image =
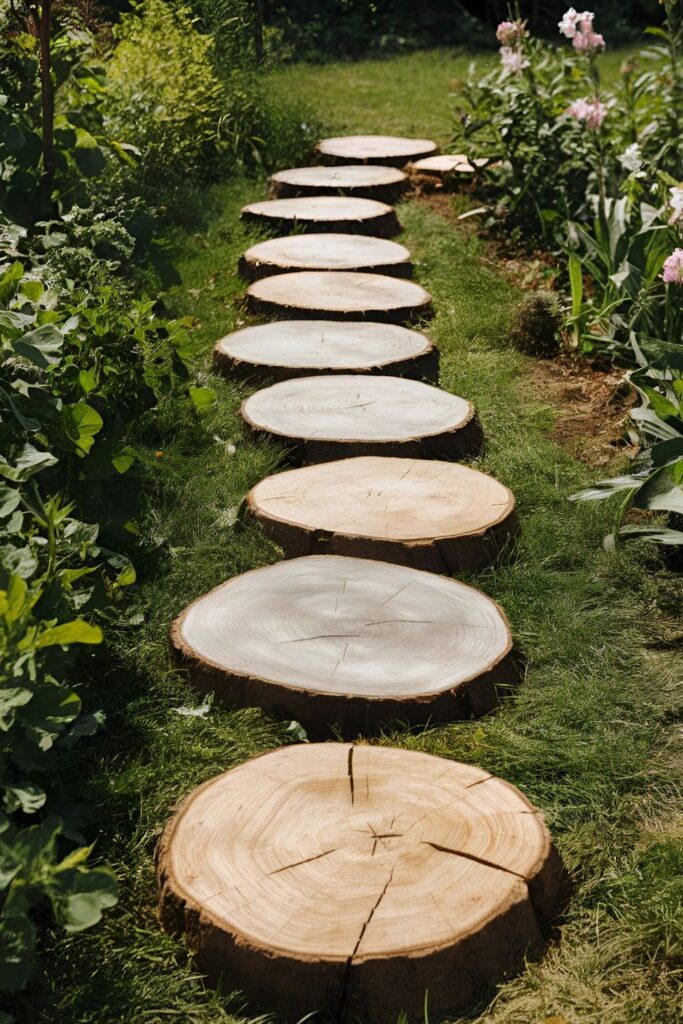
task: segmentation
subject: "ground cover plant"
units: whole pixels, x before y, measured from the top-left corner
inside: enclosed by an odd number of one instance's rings
[[[26,424],[11,413],[11,471],[21,475],[24,443],[59,459],[27,480],[6,479],[2,509],[16,533],[1,540],[15,550],[35,547],[36,569],[24,579],[27,596],[47,586],[64,616],[56,624],[43,594],[30,611],[46,609],[33,634],[84,621],[100,644],[44,645],[22,663],[65,698],[66,710],[50,721],[60,761],[18,788],[25,805],[6,810],[17,849],[36,849],[34,864],[54,908],[54,919],[34,886],[37,910],[18,909],[38,931],[41,959],[26,991],[15,993],[5,1006],[19,1024],[178,1020],[244,1024],[250,1017],[237,994],[206,991],[183,944],[163,935],[158,924],[153,860],[155,844],[173,806],[193,786],[269,747],[303,739],[297,724],[270,721],[256,709],[234,713],[195,698],[168,664],[167,624],[187,603],[230,575],[278,560],[280,553],[240,511],[246,490],[278,466],[277,448],[244,438],[236,411],[247,390],[209,374],[209,353],[216,338],[245,322],[235,262],[256,235],[238,224],[239,207],[266,194],[264,174],[213,185],[201,184],[204,218],[171,228],[156,207],[105,194],[107,215],[119,208],[129,219],[56,209],[49,227],[6,225],[2,337],[7,356],[1,377]],[[515,490],[524,527],[518,559],[471,580],[504,604],[529,665],[524,683],[494,717],[416,733],[394,722],[380,740],[482,765],[521,787],[543,810],[575,882],[571,904],[544,957],[466,1017],[483,1023],[669,1024],[676,1018],[680,968],[680,843],[675,818],[681,800],[676,775],[677,654],[681,580],[665,570],[657,552],[637,546],[602,551],[599,540],[614,529],[613,509],[601,501],[570,505],[566,498],[595,483],[596,471],[555,443],[554,426],[566,411],[536,380],[537,364],[508,344],[515,310],[529,289],[555,280],[540,263],[508,260],[456,215],[480,200],[438,197],[407,201],[400,212],[419,280],[435,294],[436,317],[430,330],[443,355],[442,386],[475,401],[490,442],[481,465]],[[432,135],[445,144],[452,132],[448,79],[465,73],[469,58],[440,51],[353,65],[273,68],[262,82],[273,99],[271,155],[285,137],[287,161],[304,161],[307,132],[286,111],[306,97],[330,133],[371,130]],[[144,219],[151,232],[163,225],[181,281],[162,295],[144,246],[128,229]],[[46,788],[46,804],[30,809],[42,777],[93,810],[67,820],[68,835],[57,839],[47,804],[60,796]],[[636,381],[645,396],[663,390],[656,417],[673,430],[675,388],[647,370]],[[53,412],[32,432],[30,402],[38,386]],[[141,172],[112,152],[124,184]],[[26,396],[13,386],[19,372],[33,372]],[[83,469],[100,452],[104,477]],[[20,835],[36,817],[42,821],[34,840]],[[600,55],[600,67],[612,70],[621,58]],[[139,263],[132,280],[124,275],[135,252]],[[37,344],[20,339],[47,325]],[[69,271],[66,284],[57,274],[62,254]],[[21,585],[6,599],[15,614]],[[136,404],[118,417],[126,392]],[[93,884],[82,882],[87,863],[94,867]]]

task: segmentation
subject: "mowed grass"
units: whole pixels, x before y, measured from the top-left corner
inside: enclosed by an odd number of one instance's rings
[[[602,536],[610,529],[610,510],[602,504],[569,504],[567,497],[596,476],[550,440],[556,409],[530,384],[531,361],[506,345],[510,316],[522,292],[498,268],[477,236],[450,223],[421,201],[401,206],[404,240],[416,260],[416,276],[434,295],[436,316],[429,328],[442,353],[442,386],[475,401],[489,441],[480,465],[515,490],[523,528],[517,557],[470,579],[501,602],[510,617],[516,643],[527,659],[526,678],[496,714],[478,721],[418,732],[390,722],[381,741],[482,765],[518,786],[542,809],[574,882],[571,902],[544,955],[453,1024],[670,1024],[679,1019],[681,844],[677,832],[679,752],[673,725],[680,696],[676,616],[680,609],[680,582],[661,568],[657,555],[635,546],[610,555],[602,550]],[[229,576],[282,557],[240,508],[247,488],[277,467],[278,450],[244,438],[237,413],[244,389],[212,378],[207,357],[216,338],[245,322],[235,262],[252,237],[238,222],[239,206],[266,193],[263,180],[239,180],[216,189],[208,199],[209,226],[177,241],[183,285],[165,299],[171,312],[193,317],[207,359],[198,366],[198,380],[218,393],[215,408],[198,422],[184,403],[170,403],[140,425],[139,442],[149,461],[141,529],[149,554],[138,562],[139,582],[129,625],[119,629],[92,695],[109,715],[106,731],[81,753],[73,775],[80,797],[100,808],[98,855],[112,862],[121,880],[121,903],[92,931],[67,939],[52,935],[45,950],[47,979],[16,1012],[19,1024],[143,1024],[243,1024],[252,1018],[238,997],[205,990],[182,943],[163,935],[157,919],[153,851],[174,804],[195,785],[267,748],[295,740],[286,723],[267,720],[257,709],[233,712],[213,706],[199,717],[177,712],[200,704],[168,664],[168,623],[188,602]],[[390,70],[438,66],[446,73],[446,57],[440,54],[340,67],[292,68],[280,74],[287,87],[340,114],[329,126],[341,130],[415,131],[442,138],[419,85]],[[385,112],[380,119],[371,83],[385,82]],[[354,93],[354,67],[369,83]]]

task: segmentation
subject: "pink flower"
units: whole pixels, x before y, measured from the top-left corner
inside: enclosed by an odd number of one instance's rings
[[[577,23],[579,16],[575,9],[571,6],[563,16],[561,20],[558,24],[559,32],[567,38],[573,39],[577,30]]]
[[[512,42],[516,39],[517,33],[515,23],[510,21],[503,21],[498,26],[496,33],[497,40],[502,44],[508,44]]]
[[[683,285],[683,248],[676,248],[664,262],[662,277],[665,283]]]
[[[596,50],[605,48],[605,41],[603,36],[599,33],[595,33],[591,30],[585,33],[583,32],[577,32],[572,41],[573,47],[580,52],[591,52]]]
[[[579,122],[585,122],[587,127],[591,129],[599,129],[607,113],[607,107],[597,99],[590,101],[582,98],[574,101],[570,106],[567,111],[569,115]]]
[[[504,71],[511,73],[518,74],[525,68],[530,67],[530,61],[525,58],[521,50],[516,50],[506,46],[502,46],[499,51]]]

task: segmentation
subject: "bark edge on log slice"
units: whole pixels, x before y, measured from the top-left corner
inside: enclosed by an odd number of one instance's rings
[[[496,479],[459,463],[369,456],[287,470],[269,476],[252,488],[246,498],[247,509],[259,520],[267,535],[289,556],[325,554],[375,559],[449,575],[490,565],[509,547],[518,530],[513,492]],[[465,497],[474,492],[485,496],[482,502],[476,502],[476,512],[470,512]]]
[[[389,205],[370,199],[334,196],[309,196],[297,198],[265,200],[249,204],[242,208],[241,218],[245,221],[276,229],[291,228],[296,225],[300,230],[315,233],[341,233],[366,235],[383,238],[390,238],[400,233],[401,228],[394,209]]]
[[[219,700],[233,707],[257,706],[273,716],[301,721],[310,738],[327,738],[333,733],[349,739],[377,732],[394,719],[418,725],[481,717],[499,704],[498,686],[515,687],[520,677],[520,660],[512,651],[512,639],[505,613],[490,597],[458,581],[388,563],[326,555],[288,560],[232,578],[190,604],[171,625],[173,660],[199,694],[215,693]]]
[[[424,383],[388,376],[375,376],[363,379],[353,375],[321,376],[278,383],[257,391],[241,403],[240,415],[248,431],[277,441],[287,446],[290,459],[297,464],[310,464],[363,455],[456,460],[478,453],[483,445],[483,433],[471,402]]]
[[[413,271],[409,249],[404,246],[386,239],[344,233],[314,234],[309,233],[269,239],[255,244],[249,248],[239,260],[239,272],[247,280],[251,282],[276,274],[308,271],[319,272],[335,271],[373,273],[410,279]]]
[[[456,463],[437,461],[370,456],[339,460],[288,470],[265,478],[246,495],[246,507],[260,522],[266,533],[291,557],[312,554],[336,554],[385,561],[448,575],[489,566],[508,547],[518,530],[514,497],[510,490],[490,476]]]
[[[276,275],[254,282],[247,288],[246,297],[247,307],[251,313],[288,319],[301,318],[340,320],[367,320],[376,322],[406,324],[431,315],[431,295],[415,282],[379,274],[330,271],[304,271]]]
[[[365,164],[328,166],[318,165],[281,170],[270,177],[271,194],[277,198],[290,198],[308,195],[333,195],[341,193],[349,196],[373,199],[393,205],[405,192],[409,183],[408,176],[400,170],[386,166]]]
[[[244,991],[253,1007],[273,1011],[290,1022],[315,1009],[342,1021],[390,1021],[403,1010],[411,1023],[421,1021],[426,990],[430,1009],[437,1017],[468,1008],[487,988],[523,967],[525,956],[539,952],[547,929],[557,911],[564,880],[563,867],[541,815],[518,789],[479,768],[422,753],[379,746],[328,743],[293,745],[261,755],[203,784],[185,799],[163,833],[156,856],[162,926],[174,934],[184,934],[208,983]]]
[[[433,140],[376,135],[333,137],[321,140],[316,147],[318,158],[323,164],[377,164],[402,168],[411,161],[438,153],[438,147]]]
[[[278,320],[268,324],[244,328],[219,339],[214,348],[213,361],[214,369],[222,375],[260,383],[268,383],[300,377],[324,374],[391,375],[434,382],[439,378],[439,353],[429,338],[423,334],[398,325],[367,322],[315,320]]]

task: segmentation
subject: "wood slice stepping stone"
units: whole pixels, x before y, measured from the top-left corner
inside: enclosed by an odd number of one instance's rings
[[[376,135],[364,135],[362,136],[344,136],[325,139],[319,142],[316,148],[319,158],[323,163],[374,164],[402,167],[409,162],[438,153],[438,147],[432,140]]]
[[[491,564],[516,531],[513,493],[493,478],[457,463],[369,456],[347,459],[289,470],[269,477],[257,484],[247,495],[247,507],[259,519],[265,531],[283,548],[287,556],[326,553],[377,559],[450,575]]]
[[[307,271],[275,275],[252,283],[247,290],[247,306],[252,313],[287,318],[305,318],[337,320],[369,320],[379,322],[404,324],[431,314],[431,297],[427,291],[413,282],[379,274],[329,271],[325,272]]]
[[[490,161],[483,158],[476,158],[471,161],[463,154],[448,155],[442,154],[415,161],[410,167],[411,172],[431,175],[441,178],[447,177],[452,174],[472,174],[476,171],[490,165]]]
[[[408,182],[407,175],[398,169],[385,166],[364,164],[359,165],[320,166],[293,168],[280,171],[271,176],[271,190],[277,198],[287,198],[308,195],[332,195],[342,193],[350,196],[374,199],[388,203],[395,203],[404,191]]]
[[[314,463],[358,455],[381,455],[418,458],[460,459],[479,450],[483,440],[482,430],[470,402],[428,384],[389,376],[358,377],[354,375],[308,377],[281,382],[256,392],[242,403],[240,413],[248,428],[258,434],[265,434],[287,445],[295,462]]]
[[[162,924],[169,932],[187,934],[199,969],[212,984],[244,991],[252,1007],[262,1007],[292,1022],[315,1010],[336,1021],[390,1022],[404,1010],[411,1023],[422,1021],[426,990],[431,1020],[472,1005],[484,989],[523,967],[525,956],[538,950],[557,910],[563,883],[561,863],[539,811],[513,786],[479,768],[418,752],[377,746],[329,743],[291,745],[259,756],[207,782],[189,795],[165,830],[156,856]]]
[[[302,234],[270,239],[256,244],[248,249],[240,261],[239,268],[242,275],[252,281],[275,274],[300,271],[342,271],[369,272],[405,278],[411,277],[413,271],[409,250],[404,246],[386,239],[339,233]]]
[[[171,632],[176,661],[200,693],[213,693],[232,706],[258,706],[276,716],[301,721],[310,737],[328,737],[332,725],[346,738],[376,731],[394,718],[420,724],[481,716],[497,705],[496,683],[515,684],[520,676],[511,652],[510,629],[500,608],[483,593],[451,579],[388,563],[333,556],[311,556],[282,562],[235,577],[190,605],[174,623]]]
[[[388,324],[307,320],[291,320],[250,327],[233,333],[219,340],[214,350],[214,367],[222,374],[257,380],[279,380],[327,373],[387,374],[435,381],[438,376],[438,351],[425,335],[397,325]]]
[[[280,230],[294,227],[314,233],[327,232],[339,232],[387,238],[400,233],[401,228],[393,208],[386,204],[370,199],[336,196],[308,196],[297,198],[267,200],[253,203],[242,208],[241,215],[244,220]]]

